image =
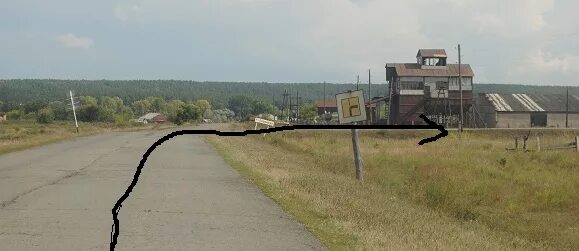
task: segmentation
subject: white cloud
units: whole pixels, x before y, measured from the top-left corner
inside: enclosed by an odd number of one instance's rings
[[[116,18],[120,20],[125,22],[131,20],[135,20],[141,22],[143,21],[143,10],[139,3],[134,3],[132,4],[117,4],[113,9],[113,13]]]
[[[127,75],[133,70],[139,74],[144,71],[130,62],[159,62],[174,61],[187,66],[195,65],[198,72],[165,64],[148,63],[155,75],[170,78],[174,75],[196,79],[222,78],[232,80],[297,81],[347,81],[371,68],[376,83],[384,80],[384,62],[413,62],[418,48],[445,48],[452,63],[457,60],[456,43],[462,43],[464,61],[475,69],[476,81],[507,83],[576,83],[579,52],[579,19],[575,18],[579,0],[320,0],[109,0],[67,5],[68,1],[58,0],[50,4],[37,4],[28,4],[33,14],[28,25],[15,30],[8,25],[27,4],[14,3],[14,11],[3,5],[7,15],[0,16],[0,26],[5,23],[8,38],[22,32],[37,33],[41,39],[0,39],[0,50],[12,42],[13,51],[25,51],[32,46],[23,42],[40,43],[44,46],[53,46],[56,42],[67,47],[86,49],[96,46],[91,37],[81,37],[85,34],[101,34],[98,39],[107,39],[105,43],[99,44],[99,55],[110,55],[111,60],[103,61],[101,68],[109,67]],[[65,24],[70,30],[84,33],[58,35],[51,32]],[[46,44],[47,32],[53,40]],[[108,71],[97,72],[107,78]]]
[[[556,79],[562,76],[568,75],[576,76],[579,72],[579,56],[568,54],[560,55],[556,56],[541,49],[539,49],[525,58],[523,62],[514,69],[513,73],[514,77],[522,78],[524,77],[538,79],[544,81],[548,79]]]
[[[61,44],[64,46],[71,48],[75,48],[86,49],[90,48],[94,45],[94,41],[92,39],[84,37],[80,37],[74,34],[68,33],[69,34],[65,34],[57,36],[56,40]]]
[[[462,11],[473,10],[469,21],[472,22],[476,29],[480,34],[493,35],[501,38],[521,36],[530,33],[535,33],[540,32],[548,25],[545,19],[545,14],[554,8],[554,0],[514,0],[504,1],[491,0],[485,1],[472,2],[469,6],[462,6]]]
[[[549,44],[544,41],[552,28],[560,26],[547,17],[554,12],[561,11],[554,0],[436,0],[407,0],[403,1],[385,0],[202,0],[198,1],[180,0],[122,0],[115,5],[113,12],[117,19],[155,26],[170,26],[172,30],[184,33],[195,33],[204,34],[195,39],[213,41],[227,40],[226,46],[233,60],[241,60],[233,57],[249,56],[262,62],[273,61],[334,74],[339,78],[356,75],[370,68],[381,73],[386,62],[412,62],[417,48],[445,48],[452,62],[456,59],[455,45],[459,42],[463,44],[466,63],[470,63],[475,69],[485,69],[476,74],[482,79],[493,82],[524,81],[525,75],[522,71],[532,71],[531,67],[516,69],[520,58],[528,58],[539,50],[550,52]],[[571,64],[569,57],[557,58],[543,61],[535,59],[534,64]],[[520,75],[513,75],[517,71],[521,71]]]

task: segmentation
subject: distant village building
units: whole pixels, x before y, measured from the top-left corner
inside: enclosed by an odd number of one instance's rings
[[[492,93],[480,93],[479,106],[481,116],[489,128],[517,128],[546,127],[565,128],[566,124],[570,127],[579,128],[579,96],[574,95],[554,94],[514,94]]]
[[[149,113],[135,120],[136,122],[141,123],[147,124],[148,123],[162,123],[167,121],[167,117],[165,115],[158,113]]]
[[[333,113],[337,113],[338,111],[336,100],[324,100],[326,101],[321,100],[323,101],[318,101],[316,102],[317,114],[320,116],[324,114],[325,112],[328,113],[332,114]]]
[[[415,63],[386,63],[386,78],[390,85],[390,95],[389,124],[423,124],[423,120],[419,118],[420,114],[424,114],[437,123],[452,127],[458,125],[460,106],[459,77],[459,67],[462,74],[462,98],[466,123],[468,115],[473,113],[473,81],[474,73],[468,64],[447,64],[447,55],[444,49],[420,49],[417,54]]]

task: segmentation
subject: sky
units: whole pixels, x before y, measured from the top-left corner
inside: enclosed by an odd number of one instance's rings
[[[384,63],[414,62],[417,50],[421,48],[446,48],[450,64],[458,61],[457,43],[461,43],[463,62],[470,64],[475,72],[475,82],[482,83],[558,85],[579,85],[579,20],[575,13],[579,6],[578,0],[416,0],[393,1],[387,0],[115,0],[0,0],[0,79],[26,78],[81,79],[171,79],[207,81],[284,82],[324,82],[345,83],[355,81],[357,75],[367,82],[368,69],[372,69],[372,83],[379,83],[385,80]]]

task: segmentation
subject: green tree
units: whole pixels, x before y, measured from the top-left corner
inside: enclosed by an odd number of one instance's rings
[[[32,113],[36,113],[41,109],[46,107],[47,103],[40,101],[28,101],[30,102],[26,102],[23,107],[24,107],[24,112],[27,114]]]
[[[169,102],[167,106],[167,115],[169,120],[174,122],[180,109],[184,109],[183,108],[186,104],[186,103],[180,100],[173,100]]]
[[[120,125],[127,125],[134,116],[133,110],[127,107],[124,107],[122,111],[121,112],[114,115],[114,120],[115,124]]]
[[[104,122],[114,122],[115,120],[115,116],[114,118],[115,113],[113,110],[101,107],[98,107],[97,110],[97,121]]]
[[[140,116],[144,115],[150,111],[151,111],[151,103],[147,100],[139,100],[134,102],[133,101],[132,108],[133,110],[136,115]]]
[[[264,114],[272,114],[275,112],[275,108],[273,105],[262,100],[254,100],[253,102],[252,109],[253,107],[252,113],[253,115]]]
[[[88,122],[93,122],[98,121],[99,117],[98,110],[99,108],[95,105],[87,105],[85,106],[84,106],[80,109],[77,112],[78,119],[81,121]]]
[[[147,99],[151,105],[150,107],[150,111],[153,112],[162,113],[166,113],[167,111],[167,103],[165,99],[157,97],[151,97]]]
[[[113,100],[116,104],[116,108],[118,108],[114,111],[119,112],[123,112],[125,110],[125,106],[123,101],[120,97],[116,96],[112,98],[114,99]]]
[[[66,106],[63,102],[59,101],[53,101],[48,104],[48,108],[52,110],[54,114],[54,119],[57,120],[66,120],[68,117],[69,116],[67,111],[66,110]]]
[[[174,122],[179,125],[183,123],[188,122],[194,120],[199,120],[201,116],[201,109],[197,106],[193,104],[185,104],[182,108],[177,111],[177,114],[175,119]]]
[[[97,99],[91,96],[80,96],[79,99],[81,103],[82,106],[95,106],[95,108],[98,104]]]
[[[14,109],[16,110],[12,110],[8,112],[7,113],[7,119],[10,120],[18,120],[22,119],[24,115],[24,111],[19,109]]]
[[[299,114],[301,118],[301,119],[308,120],[314,120],[317,116],[317,109],[315,105],[311,103],[308,103],[301,105],[299,109]]]
[[[202,114],[204,118],[210,117],[211,115],[211,105],[209,102],[209,101],[202,99],[204,100],[198,100],[193,103],[200,108],[201,114]]]
[[[240,119],[244,119],[251,115],[253,111],[253,105],[254,101],[251,97],[244,95],[238,95],[230,98],[228,102],[228,108],[234,112],[237,116]]]
[[[54,120],[55,116],[53,111],[49,108],[43,108],[39,110],[37,115],[36,118],[38,123],[47,124],[52,123]]]
[[[100,107],[114,111],[116,113],[118,113],[122,111],[124,106],[122,99],[118,97],[114,97],[103,96],[100,100]]]
[[[235,113],[232,111],[226,108],[224,109],[222,109],[214,110],[211,119],[215,122],[227,122],[231,120],[235,117]]]

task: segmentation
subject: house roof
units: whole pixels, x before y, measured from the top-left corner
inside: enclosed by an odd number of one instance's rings
[[[328,108],[337,108],[337,105],[336,100],[326,100],[324,101],[316,101],[316,107],[321,108],[325,107]]]
[[[417,54],[417,57],[442,57],[446,58],[447,56],[447,55],[444,49],[420,49]]]
[[[488,101],[489,101],[496,111],[503,112],[566,112],[566,95],[562,94],[524,94],[484,93],[480,96]],[[579,96],[573,95],[569,95],[569,112],[579,112]]]
[[[442,68],[430,69],[422,69],[420,64],[414,63],[390,63],[385,66],[392,68],[395,68],[397,75],[402,77],[406,76],[421,77],[459,77],[459,64],[448,64],[447,67]],[[461,64],[462,77],[474,77],[474,73],[471,68],[469,64]]]
[[[162,114],[158,113],[149,113],[147,114],[146,114],[143,116],[138,119],[140,120],[151,120],[157,116]]]

